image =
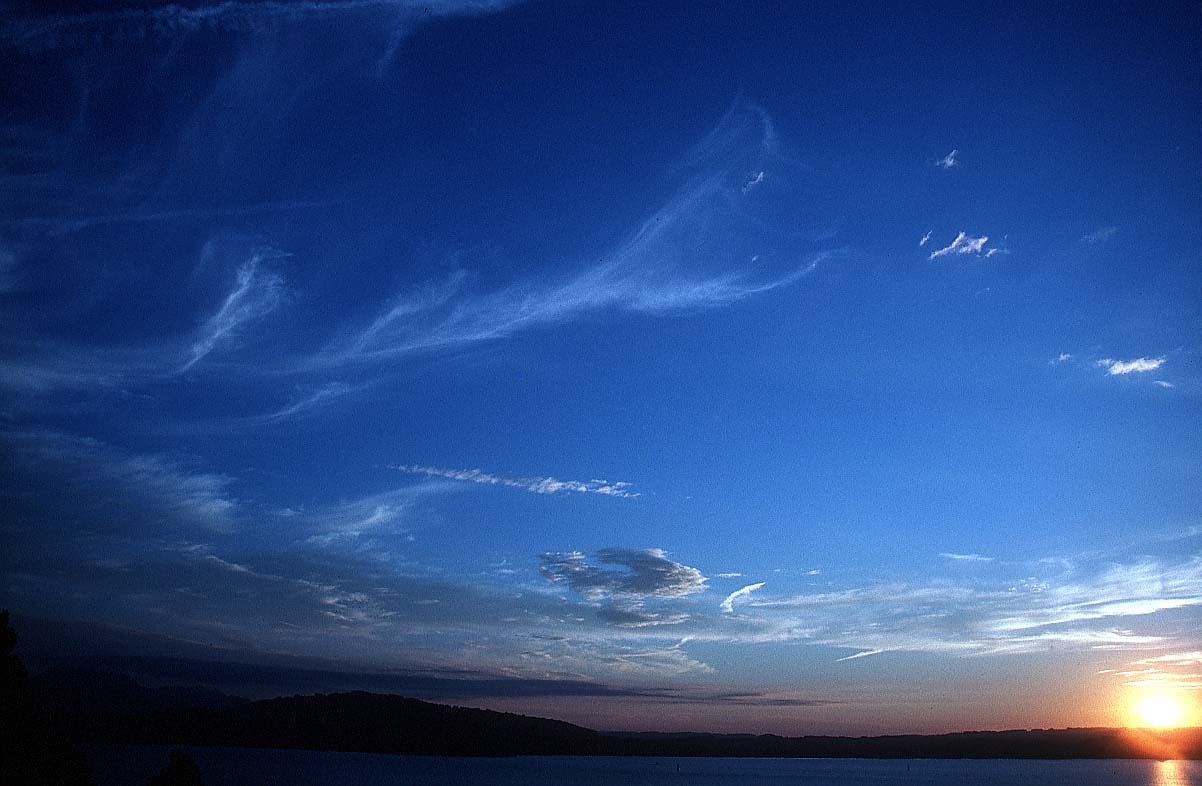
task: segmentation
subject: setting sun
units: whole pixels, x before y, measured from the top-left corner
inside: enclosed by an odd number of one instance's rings
[[[1133,708],[1137,725],[1146,727],[1167,728],[1182,725],[1186,714],[1186,708],[1180,697],[1165,693],[1157,693],[1140,697],[1135,703]]]

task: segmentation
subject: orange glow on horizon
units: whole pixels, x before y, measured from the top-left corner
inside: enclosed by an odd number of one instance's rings
[[[1124,725],[1134,728],[1159,729],[1171,729],[1194,725],[1198,722],[1197,711],[1193,697],[1182,691],[1172,690],[1142,690],[1131,697],[1127,704],[1126,718]]]

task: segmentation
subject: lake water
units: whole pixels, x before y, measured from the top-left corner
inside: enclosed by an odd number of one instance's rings
[[[265,749],[189,747],[207,786],[598,786],[674,786],[881,786],[888,784],[944,786],[1202,786],[1202,762],[1126,760],[1024,761],[1014,760],[727,759],[708,758],[524,757],[493,759],[400,756]],[[152,775],[166,764],[170,748],[158,746],[103,747],[90,752],[97,786],[145,786]]]

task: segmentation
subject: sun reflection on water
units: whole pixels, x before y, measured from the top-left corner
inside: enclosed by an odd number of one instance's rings
[[[1180,761],[1174,760],[1163,760],[1155,763],[1154,776],[1151,782],[1152,786],[1190,786],[1185,769]]]

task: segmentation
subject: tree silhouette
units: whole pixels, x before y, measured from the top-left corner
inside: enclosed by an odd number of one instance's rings
[[[80,754],[39,713],[30,688],[28,672],[14,650],[19,637],[10,625],[8,609],[0,612],[0,784],[7,786],[87,786],[91,783],[87,769]]]
[[[149,786],[203,786],[199,769],[192,757],[181,749],[176,748],[171,751],[169,764],[149,781]]]

